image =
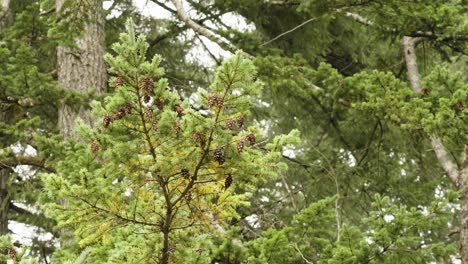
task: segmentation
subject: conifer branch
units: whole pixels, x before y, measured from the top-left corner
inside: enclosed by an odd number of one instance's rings
[[[224,40],[206,28],[197,23],[190,18],[184,9],[183,6],[182,2],[179,0],[171,0],[171,1],[174,5],[177,11],[177,14],[180,20],[183,22],[197,33],[206,37],[212,41],[218,44],[222,48],[231,52],[234,53],[235,49],[235,47],[230,43]]]
[[[40,168],[50,172],[55,172],[55,169],[47,166],[45,166],[45,163],[46,159],[41,157],[33,156],[14,156],[16,157],[12,157],[0,159],[0,168],[3,169],[9,168],[11,169],[17,166],[22,165],[28,165]]]
[[[143,221],[141,221],[123,216],[117,213],[114,213],[109,210],[106,209],[93,204],[81,197],[77,196],[75,197],[78,198],[89,206],[93,209],[103,212],[114,217],[123,221],[142,225],[159,227],[159,229],[161,225],[158,223],[154,223]]]

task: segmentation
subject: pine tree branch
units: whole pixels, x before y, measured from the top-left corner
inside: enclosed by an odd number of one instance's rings
[[[177,11],[177,14],[180,20],[197,33],[206,37],[212,41],[216,43],[222,48],[231,52],[234,53],[236,48],[230,43],[222,39],[218,36],[206,28],[197,23],[190,18],[184,9],[183,6],[182,2],[179,0],[171,0],[171,1],[174,5]]]
[[[20,165],[28,165],[44,169],[50,172],[55,172],[55,169],[47,166],[45,166],[45,163],[46,159],[41,157],[33,156],[14,156],[16,157],[12,157],[0,159],[0,168],[4,169],[5,168],[13,168]]]
[[[118,219],[123,221],[135,224],[139,224],[142,225],[159,227],[162,226],[158,223],[153,223],[144,221],[140,221],[135,219],[125,217],[117,213],[111,212],[111,211],[93,204],[81,197],[77,196],[74,197],[77,198],[84,202],[85,203],[93,209],[103,212],[109,215],[113,216]]]

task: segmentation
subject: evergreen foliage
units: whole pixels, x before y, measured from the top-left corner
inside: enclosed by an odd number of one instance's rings
[[[104,118],[96,129],[84,126],[79,129],[82,143],[72,144],[57,168],[57,173],[44,178],[49,197],[56,200],[57,204],[48,206],[48,213],[62,226],[72,226],[81,247],[88,246],[95,248],[88,258],[95,262],[109,261],[131,263],[140,263],[158,259],[162,263],[172,263],[204,256],[195,246],[201,241],[205,231],[211,229],[214,221],[220,229],[225,221],[239,216],[235,208],[248,205],[248,199],[257,186],[276,176],[276,172],[285,170],[285,165],[277,162],[282,147],[297,141],[297,132],[276,139],[266,145],[258,128],[246,126],[239,122],[227,126],[231,122],[248,116],[251,103],[258,94],[261,83],[252,81],[255,74],[253,64],[240,53],[221,65],[210,88],[198,94],[195,104],[204,109],[203,113],[193,109],[188,100],[183,101],[173,92],[169,90],[167,79],[162,77],[164,72],[159,66],[162,57],[155,55],[151,61],[145,61],[148,45],[143,36],[136,37],[133,23],[129,21],[127,34],[121,34],[120,43],[112,45],[116,55],[107,55],[106,59],[110,66],[110,72],[116,75],[110,82],[116,86],[116,92],[106,97],[102,106],[98,101],[94,105],[94,115]],[[62,262],[68,255],[59,255],[54,261]],[[244,148],[239,152],[237,142],[244,142]],[[59,202],[65,198],[66,204]]]

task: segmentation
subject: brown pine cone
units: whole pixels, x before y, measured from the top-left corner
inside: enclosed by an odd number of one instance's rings
[[[245,140],[249,141],[250,145],[252,146],[256,144],[256,139],[254,134],[251,133],[249,134],[245,137]]]
[[[244,124],[244,118],[242,115],[238,117],[236,121],[237,121],[237,124],[238,128],[242,128]]]
[[[99,150],[99,148],[98,144],[96,140],[93,140],[91,143],[91,151],[95,156]]]
[[[113,120],[113,119],[109,113],[106,113],[106,114],[103,119],[103,127],[106,128],[108,127]]]
[[[232,184],[233,180],[232,174],[230,173],[229,173],[225,180],[224,186],[225,190],[229,188]]]
[[[218,162],[219,165],[222,165],[225,161],[224,147],[219,146],[215,149],[214,154],[214,160]]]
[[[237,149],[239,153],[242,153],[244,148],[244,139],[243,141],[242,139],[238,141],[236,145]]]

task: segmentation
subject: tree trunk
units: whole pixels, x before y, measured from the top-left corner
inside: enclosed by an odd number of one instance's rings
[[[462,188],[463,192],[461,199],[462,199],[461,211],[460,215],[461,219],[460,230],[460,253],[463,264],[468,264],[468,190],[466,190],[468,183],[468,145],[465,145],[464,153],[463,158],[463,168],[460,172],[460,188]]]
[[[85,30],[82,36],[76,40],[77,49],[73,49],[66,47],[58,47],[57,53],[58,63],[58,81],[60,86],[65,89],[72,91],[85,93],[95,89],[97,94],[103,93],[106,89],[106,84],[107,80],[105,63],[103,58],[105,47],[104,24],[104,20],[102,16],[102,1],[98,0],[92,0],[87,2],[90,7],[89,12],[90,22],[85,25]],[[63,102],[59,112],[59,118],[58,122],[61,134],[66,138],[72,137],[76,124],[78,118],[82,119],[85,123],[91,125],[93,124],[89,112],[83,106],[73,107]],[[58,11],[62,8],[64,0],[56,0],[56,7]]]
[[[11,174],[11,168],[0,168],[0,236],[6,235],[9,233],[8,226],[8,218],[10,200],[9,187],[9,181]],[[0,107],[0,123],[8,123],[10,115],[9,105]],[[0,148],[7,148],[9,144],[4,141],[0,143]],[[8,250],[3,250],[5,251],[0,252],[2,254],[8,254]],[[5,264],[8,262],[0,260],[0,264]]]
[[[462,263],[467,264],[468,262],[468,192],[467,194],[466,190],[462,196],[461,214],[460,237],[460,253],[462,261]]]

